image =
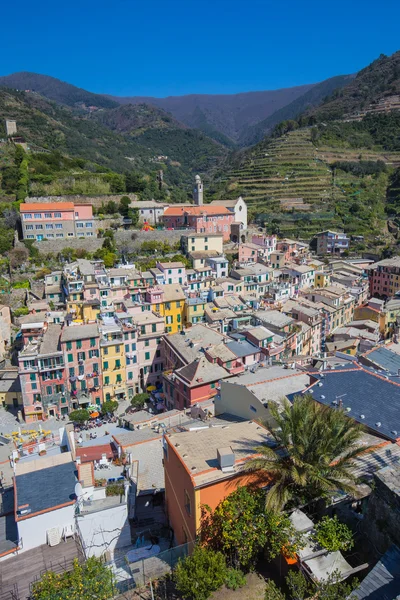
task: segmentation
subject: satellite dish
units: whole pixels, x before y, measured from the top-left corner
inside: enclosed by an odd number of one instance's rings
[[[76,495],[78,499],[83,495],[83,490],[82,486],[80,482],[77,482],[75,486],[75,495]]]

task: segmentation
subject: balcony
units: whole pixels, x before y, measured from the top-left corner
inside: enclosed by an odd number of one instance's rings
[[[111,338],[101,338],[100,341],[100,345],[101,347],[119,344],[123,344],[124,340],[123,335],[119,335]]]
[[[39,371],[43,371],[59,369],[63,369],[65,365],[64,366],[64,362],[62,358],[58,359],[47,359],[43,360],[43,359],[38,361],[38,367]]]

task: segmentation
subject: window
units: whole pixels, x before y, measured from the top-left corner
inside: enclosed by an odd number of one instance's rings
[[[68,350],[72,350],[72,342],[70,341],[69,340],[66,344],[66,349]]]
[[[68,235],[68,237],[72,237],[75,235],[71,232],[69,232]]]
[[[50,239],[50,238],[54,238],[54,234],[50,233],[51,234],[47,234],[47,238]]]
[[[150,360],[150,352],[146,352],[145,355],[145,360]]]
[[[148,340],[146,340],[145,343],[145,347],[148,347],[150,345],[150,341]]]
[[[53,390],[52,386],[46,386],[46,393],[49,395],[51,395],[53,391]]]
[[[130,346],[129,344],[125,344],[125,352],[129,352],[130,350]]]
[[[58,229],[62,229],[63,225],[58,223],[56,225],[55,223],[55,228]]]
[[[177,301],[176,304],[176,308],[180,308],[180,301]]]
[[[103,354],[106,355],[108,355],[108,349],[106,346],[103,350]]]
[[[181,321],[181,316],[179,313],[177,316],[177,322],[180,323]]]
[[[109,366],[109,365],[108,361],[103,361],[103,370],[108,370]]]
[[[130,371],[128,374],[128,380],[132,380],[133,378],[133,373]]]
[[[28,234],[27,237],[27,239],[34,239],[34,235],[30,234]]]
[[[63,233],[57,233],[56,236],[58,238],[63,238],[63,236],[64,238]]]
[[[98,369],[99,369],[98,363],[93,363],[93,371],[94,373],[98,373]]]
[[[73,362],[74,358],[73,360],[73,354],[68,354],[67,357],[67,361],[69,362]]]
[[[120,359],[116,359],[115,362],[115,368],[117,369],[121,368],[121,364]]]
[[[105,376],[104,379],[104,383],[105,385],[109,385],[110,380],[109,376]]]
[[[76,343],[76,347],[77,349],[81,349],[82,347],[82,342],[83,341],[79,340]]]
[[[91,222],[87,222],[86,224],[86,228],[92,228],[93,224]]]
[[[84,390],[82,391],[86,390],[86,381],[84,380],[82,381],[81,382],[81,390]]]
[[[31,373],[30,376],[30,381],[36,381],[36,375],[35,373]]]
[[[44,227],[40,224],[41,225],[36,225],[35,228],[37,230],[42,230],[43,228]]]
[[[78,352],[78,360],[80,361],[84,361],[86,357],[85,352]]]
[[[76,223],[76,227],[79,228],[83,228],[84,226],[84,224],[82,223]]]
[[[111,400],[111,396],[110,393],[106,393],[106,401],[110,401]]]
[[[47,220],[47,218],[50,219],[52,218],[52,213],[45,213],[44,216]]]
[[[116,381],[117,383],[121,383],[122,381],[122,376],[121,374],[117,374]]]
[[[131,349],[132,351],[136,351],[136,343],[132,343],[131,345]]]
[[[215,389],[216,385],[216,384],[214,381],[213,383],[211,383],[210,387],[212,388],[210,389]]]
[[[69,370],[69,376],[72,377],[74,376],[75,372],[75,371],[74,367],[70,367]]]
[[[26,225],[26,230],[33,230],[33,225],[29,224],[31,225]]]
[[[91,338],[90,341],[90,346],[91,348],[95,347],[96,343],[96,339],[95,338]]]
[[[78,374],[80,375],[84,375],[84,365],[79,365],[78,370]]]
[[[99,378],[97,377],[96,376],[93,380],[94,387],[99,387]]]
[[[61,213],[59,212],[55,212],[54,214],[54,218],[61,218]]]
[[[42,218],[42,214],[40,213],[35,213],[34,216],[35,219],[40,219]]]
[[[30,213],[26,213],[24,216],[24,218],[25,220],[32,219],[32,214]]]
[[[115,350],[118,354],[120,351],[120,345],[116,345]]]

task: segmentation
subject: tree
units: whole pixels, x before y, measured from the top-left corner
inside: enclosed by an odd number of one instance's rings
[[[10,267],[14,269],[18,268],[28,261],[29,256],[29,252],[25,246],[20,245],[13,248],[9,253]]]
[[[126,217],[128,216],[129,209],[131,201],[129,197],[128,196],[124,196],[120,199],[119,210],[120,214]]]
[[[316,541],[323,547],[332,552],[342,550],[350,550],[354,545],[353,536],[352,532],[348,526],[338,520],[336,515],[332,518],[324,516],[320,522],[316,524],[315,531],[316,529],[315,537]]]
[[[116,590],[114,584],[114,576],[110,568],[108,568],[100,558],[94,557],[90,557],[87,561],[81,564],[75,558],[72,570],[62,573],[46,572],[39,581],[33,584],[32,596],[33,600],[48,600],[52,598],[59,600],[93,600],[94,597],[98,600],[107,600],[115,596]]]
[[[271,559],[277,556],[284,549],[287,554],[293,556],[296,550],[301,546],[300,541],[301,537],[295,530],[287,516],[265,511],[265,495],[263,491],[246,487],[240,487],[220,503],[213,512],[206,506],[202,508],[202,518],[200,534],[200,539],[206,546],[223,552],[229,564],[235,567],[241,567],[245,570],[249,570],[254,564],[260,551],[265,547]]]
[[[151,396],[147,393],[141,393],[137,394],[132,398],[131,403],[132,407],[139,409],[143,408],[144,406],[148,401],[150,397]]]
[[[343,411],[320,405],[309,395],[296,397],[292,407],[288,401],[284,402],[283,411],[279,411],[277,405],[270,408],[277,425],[271,432],[282,451],[278,452],[267,445],[258,448],[260,456],[251,460],[245,468],[267,474],[274,478],[274,482],[266,497],[266,508],[280,510],[290,502],[299,502],[305,503],[317,498],[326,497],[331,493],[340,490],[351,493],[354,489],[354,458],[370,449],[356,445],[364,428],[347,417]]]
[[[82,424],[84,423],[90,419],[90,414],[88,410],[84,409],[79,409],[72,411],[69,415],[69,419],[73,422],[77,423]]]
[[[118,402],[116,401],[108,400],[103,403],[100,408],[101,412],[103,415],[109,413],[114,413],[115,411],[118,407]]]
[[[197,546],[191,555],[179,561],[174,573],[174,578],[178,592],[186,599],[199,600],[207,600],[212,592],[218,589],[224,584],[227,574],[225,559],[222,553],[214,551],[205,547]]]
[[[285,596],[282,592],[277,586],[273,580],[269,579],[266,583],[265,594],[265,600],[286,600]]]

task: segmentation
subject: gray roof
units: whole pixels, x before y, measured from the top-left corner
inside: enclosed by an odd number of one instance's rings
[[[286,369],[281,366],[274,366],[270,367],[259,367],[253,372],[249,371],[245,373],[229,379],[228,383],[232,383],[245,386],[250,391],[261,401],[273,401],[278,402],[287,395],[299,393],[309,385],[310,381],[310,376],[306,372],[295,369]]]
[[[398,375],[397,374],[400,367],[400,355],[397,354],[386,348],[382,347],[383,348],[378,348],[371,351],[366,355],[365,354],[366,359],[385,370],[392,374]]]
[[[96,337],[99,337],[99,333],[97,324],[83,324],[81,325],[77,325],[66,327],[65,326],[63,330],[61,336],[61,341],[64,342]]]
[[[43,335],[43,338],[40,347],[40,354],[43,355],[51,354],[60,351],[60,338],[62,326],[58,324],[49,323],[47,329]]]
[[[270,310],[266,311],[264,310],[254,312],[254,317],[261,321],[277,327],[284,327],[294,322],[294,320],[286,315],[276,310]]]
[[[204,325],[197,324],[183,332],[170,335],[164,338],[164,342],[169,345],[178,353],[187,364],[193,361],[197,358],[202,355],[202,348],[221,343],[226,337],[214,330]]]
[[[226,345],[237,357],[242,358],[246,356],[252,355],[260,351],[260,349],[249,342],[240,340],[236,341],[228,342]]]
[[[163,490],[165,489],[163,457],[163,451],[162,438],[157,438],[132,447],[129,451],[132,455],[133,461],[138,461],[138,481],[137,488],[139,493],[153,493],[156,489]]]
[[[74,491],[77,480],[75,475],[76,469],[74,462],[66,462],[66,463],[30,472],[16,476],[17,508],[26,505],[26,509],[31,510],[30,516],[33,516],[35,512],[52,510],[75,499]]]
[[[362,368],[356,365],[352,366],[347,365],[344,369],[339,368],[329,371],[325,371],[320,375],[322,385],[314,384],[311,388],[314,399],[323,404],[335,408],[341,399],[344,409],[350,409],[347,415],[379,435],[384,436],[393,441],[400,438],[400,388],[397,378],[393,381],[375,373],[372,369]]]
[[[358,588],[351,594],[351,598],[355,598],[359,600],[394,600],[400,596],[400,550],[397,546],[393,545],[382,557],[375,566],[364,579]]]

